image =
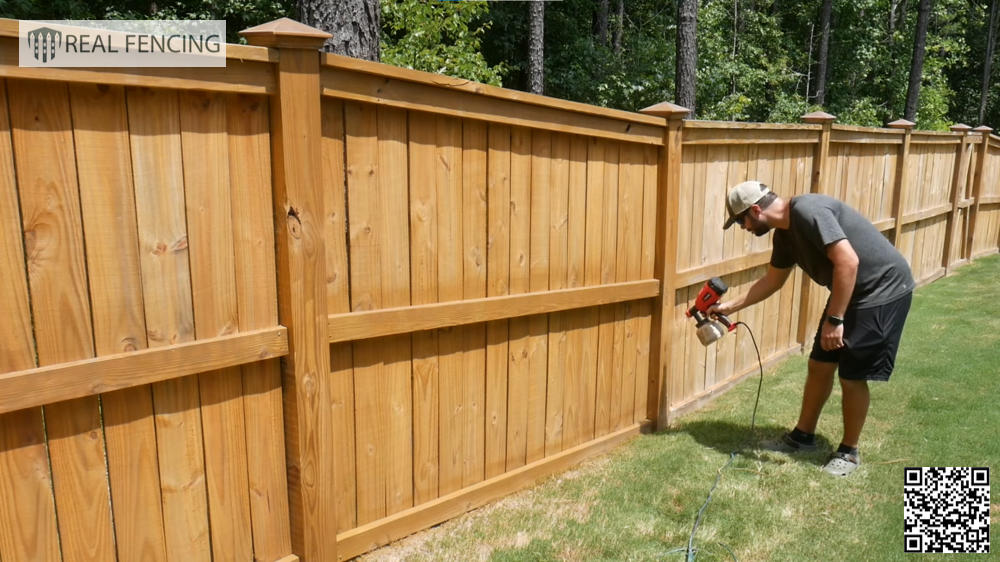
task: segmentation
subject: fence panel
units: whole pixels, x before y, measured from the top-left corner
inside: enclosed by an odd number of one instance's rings
[[[0,481],[7,491],[0,509],[0,557],[21,560],[55,559],[280,558],[290,554],[281,387],[277,359],[288,348],[277,319],[267,98],[229,93],[217,83],[200,92],[192,79],[188,90],[149,88],[140,77],[133,86],[116,85],[116,76],[54,71],[48,75],[7,67],[11,74],[45,79],[8,78],[3,81],[0,157],[2,171],[4,281],[10,289],[2,307],[12,319],[3,336],[3,444],[0,453]],[[251,72],[270,74],[270,66],[260,65]]]
[[[596,439],[609,438],[645,419],[651,309],[618,294],[613,287],[632,284],[643,293],[651,288],[656,200],[656,149],[644,147],[652,124],[619,134],[615,122],[601,115],[583,121],[599,135],[583,136],[588,130],[560,125],[568,121],[564,109],[541,108],[536,112],[548,118],[528,127],[506,124],[507,102],[485,107],[474,100],[475,117],[390,99],[371,100],[360,94],[368,80],[353,76],[359,63],[328,56],[323,71],[324,172],[332,250],[326,255],[330,281],[331,339],[334,357],[349,344],[353,352],[335,373],[344,422],[334,429],[339,451],[337,476],[340,541],[346,553],[402,518],[421,517],[421,509],[484,483],[543,464]],[[525,303],[517,314],[495,307],[496,320],[464,313],[462,305],[493,307],[490,299],[520,297]],[[594,289],[591,293],[568,293],[551,313],[529,303],[545,303],[549,294]],[[354,319],[378,312],[394,315],[375,329]],[[416,92],[428,87],[395,78],[393,92]],[[458,89],[449,89],[446,99],[473,99]],[[439,311],[440,324],[419,316],[421,311]],[[338,279],[350,270],[350,284]],[[345,229],[349,243],[339,248]]]

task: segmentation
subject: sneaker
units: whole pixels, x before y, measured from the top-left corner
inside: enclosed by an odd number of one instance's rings
[[[796,440],[789,431],[782,435],[780,439],[772,439],[761,442],[761,447],[766,450],[789,453],[790,452],[803,452],[814,451],[817,447],[815,440],[811,443]]]
[[[829,460],[823,468],[824,471],[832,475],[841,477],[849,475],[859,467],[860,463],[860,454],[851,454],[838,452],[834,452]]]

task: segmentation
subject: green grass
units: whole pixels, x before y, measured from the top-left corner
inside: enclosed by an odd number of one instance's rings
[[[1000,407],[1000,257],[992,256],[962,268],[956,274],[916,291],[892,382],[872,385],[872,402],[861,445],[863,466],[847,479],[832,478],[818,469],[841,436],[840,392],[837,386],[819,422],[820,450],[802,457],[748,449],[725,471],[695,537],[699,560],[732,560],[727,548],[741,561],[784,560],[926,560],[936,557],[903,554],[903,468],[907,466],[991,466],[995,482],[1000,471]],[[537,561],[548,560],[685,560],[683,552],[670,552],[686,546],[696,514],[730,452],[746,440],[758,379],[752,376],[702,410],[681,419],[668,431],[639,437],[615,451],[518,493],[368,555],[366,559]],[[806,357],[794,357],[765,375],[755,439],[776,438],[797,419]],[[994,484],[991,497],[992,540],[996,543],[999,498]]]

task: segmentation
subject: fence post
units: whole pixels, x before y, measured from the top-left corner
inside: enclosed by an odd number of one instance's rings
[[[893,188],[893,215],[894,223],[892,241],[893,245],[898,249],[900,245],[905,206],[906,189],[909,169],[906,165],[910,150],[911,134],[915,123],[904,119],[900,119],[887,124],[891,128],[904,130],[904,134],[897,160],[895,184]]]
[[[973,182],[973,189],[972,196],[974,199],[972,206],[969,207],[969,225],[966,242],[965,253],[964,257],[968,260],[972,260],[973,249],[983,183],[983,174],[985,163],[988,153],[988,147],[992,128],[984,125],[976,128],[972,130],[981,134],[982,139],[979,148]]]
[[[660,291],[653,304],[650,339],[650,362],[647,399],[647,419],[656,420],[656,428],[661,429],[667,427],[670,421],[670,379],[677,374],[670,372],[671,352],[671,342],[679,337],[674,332],[675,282],[678,228],[678,205],[681,176],[682,152],[682,132],[685,118],[691,113],[689,109],[668,102],[664,102],[639,110],[643,113],[663,117],[666,121],[663,143],[658,155],[657,174],[657,204],[654,276],[660,283]]]
[[[819,141],[814,154],[814,164],[810,189],[810,193],[823,193],[827,186],[829,174],[828,165],[830,139],[832,132],[832,127],[836,117],[824,112],[814,112],[802,116],[801,121],[808,123],[821,125]],[[801,296],[797,332],[797,342],[804,346],[811,321],[808,310],[812,281],[808,276],[802,274],[801,285]]]
[[[329,354],[323,226],[324,215],[321,173],[321,97],[318,50],[330,35],[286,18],[241,31],[251,45],[278,48],[277,91],[270,99],[272,171],[278,262],[278,319],[288,330],[290,353],[283,361],[284,413],[292,547],[295,554],[308,561],[337,560],[332,443],[332,413],[329,403]]]
[[[958,224],[959,203],[965,188],[963,181],[966,174],[962,174],[968,160],[967,148],[968,144],[968,133],[972,128],[967,125],[959,123],[950,127],[951,131],[961,134],[961,141],[959,145],[959,152],[956,159],[951,188],[951,199],[952,209],[947,218],[945,237],[945,246],[942,260],[946,275],[950,274],[953,260],[953,246],[955,238],[955,230]]]

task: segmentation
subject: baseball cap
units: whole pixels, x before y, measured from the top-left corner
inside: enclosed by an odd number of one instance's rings
[[[738,219],[736,217],[745,211],[755,204],[765,195],[771,191],[765,184],[758,181],[752,180],[740,183],[730,189],[727,198],[726,205],[729,216],[724,225],[723,229],[729,229]]]

